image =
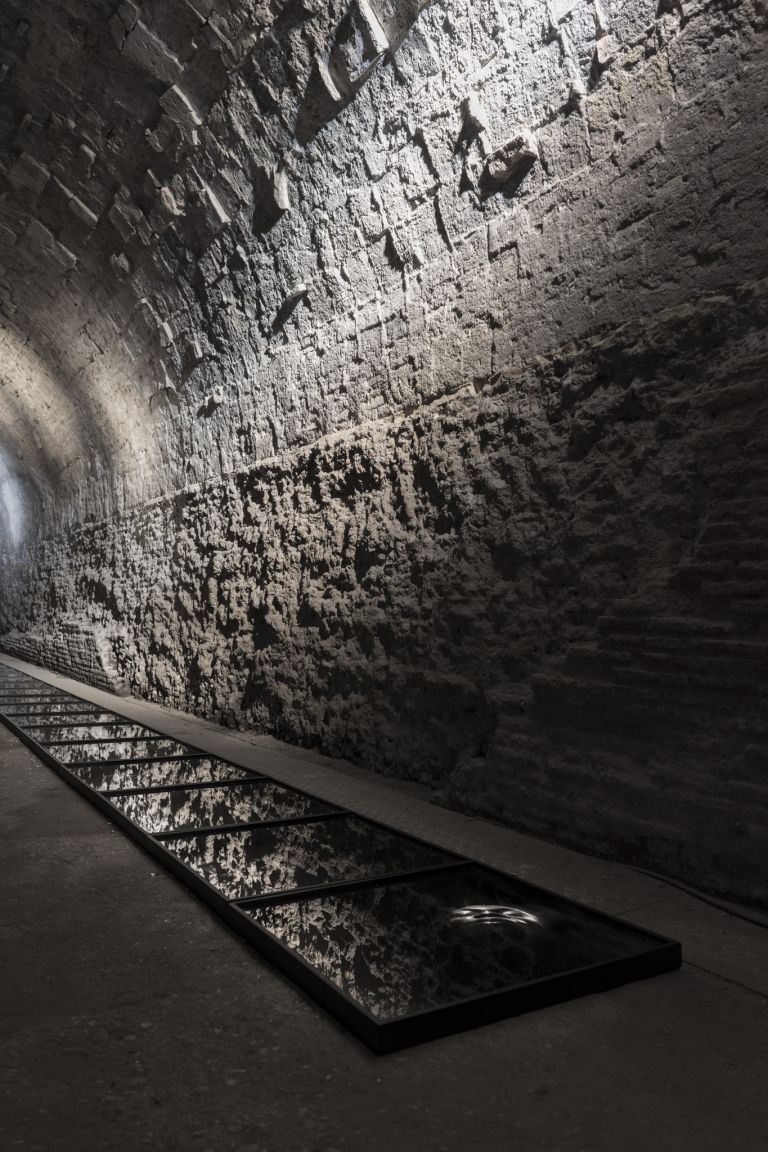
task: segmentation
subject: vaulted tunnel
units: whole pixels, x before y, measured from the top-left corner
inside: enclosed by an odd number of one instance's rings
[[[768,898],[764,853],[768,719],[761,690],[768,659],[764,620],[768,550],[765,371],[768,237],[761,226],[768,187],[766,15],[761,2],[632,0],[232,0],[0,0],[0,646],[7,653],[230,724],[252,727],[430,785],[444,802],[760,904]]]

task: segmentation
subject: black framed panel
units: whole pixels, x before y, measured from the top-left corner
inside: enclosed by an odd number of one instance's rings
[[[275,821],[314,818],[336,811],[335,807],[266,779],[242,780],[231,779],[217,783],[204,782],[194,786],[178,786],[174,789],[156,789],[137,792],[110,793],[110,798],[114,806],[146,832],[169,837],[184,833]]]
[[[49,694],[41,693],[31,693],[27,691],[19,691],[10,693],[0,693],[0,705],[8,705],[29,703],[30,704],[50,702],[60,702],[74,699],[67,694],[58,692]]]
[[[48,764],[217,911],[223,919],[379,1053],[679,967],[680,945],[330,803],[173,739],[66,693],[65,706],[93,708],[100,719],[63,718],[61,700],[33,695],[32,713],[21,711],[5,691],[10,686],[28,694],[40,680],[15,672],[0,676],[0,718]]]
[[[111,711],[90,702],[73,698],[65,698],[52,701],[25,700],[21,702],[7,703],[1,704],[4,712],[20,712],[34,714],[38,712],[55,718],[64,712],[70,712],[76,715],[104,714],[110,716],[116,716]]]
[[[192,756],[162,757],[154,759],[133,759],[111,763],[67,764],[70,772],[94,791],[103,793],[124,792],[129,789],[136,792],[149,790],[159,787],[171,787],[238,778],[242,780],[254,775],[247,770],[238,768],[218,758],[202,754]]]
[[[240,907],[279,943],[290,949],[373,1018],[381,1030],[380,1047],[397,1047],[408,1035],[417,1040],[428,1018],[432,1025],[471,1026],[493,1007],[511,1014],[525,1010],[545,992],[549,1004],[593,989],[596,980],[615,978],[630,964],[662,961],[657,941],[642,930],[475,863],[467,862],[456,868],[337,891],[251,901]],[[661,965],[675,958],[675,944]]]
[[[70,764],[75,768],[80,765],[107,764],[111,763],[118,764],[128,760],[154,759],[191,756],[195,750],[191,747],[161,736],[148,736],[134,739],[117,740],[97,739],[70,742],[62,741],[37,741],[61,762]]]
[[[132,739],[148,735],[149,731],[144,725],[126,723],[115,715],[104,720],[76,719],[68,718],[61,720],[49,719],[43,723],[38,720],[30,722],[29,733],[42,743],[81,741],[85,742],[104,737],[111,739]]]
[[[180,836],[165,840],[165,846],[190,869],[195,871],[229,900],[238,900],[282,890],[292,890],[431,866],[453,859],[452,855],[346,812],[338,811],[332,817],[321,816],[298,823],[281,822],[262,827]]]

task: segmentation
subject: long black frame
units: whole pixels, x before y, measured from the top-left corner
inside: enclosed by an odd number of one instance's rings
[[[0,670],[0,720],[51,769],[88,800],[217,913],[239,935],[320,1004],[378,1055],[560,1002],[675,970],[682,964],[681,944],[462,855],[440,848],[447,858],[445,863],[230,900],[164,846],[169,839],[295,822],[295,818],[177,832],[147,833],[112,804],[111,796],[186,788],[225,787],[251,780],[273,781],[333,809],[316,820],[352,815],[395,834],[435,849],[437,845],[271,777],[164,734],[109,707],[92,706],[99,711],[115,715],[120,722],[140,725],[153,735],[189,747],[189,754],[146,758],[77,762],[77,767],[203,758],[215,759],[247,774],[230,780],[151,785],[139,789],[121,788],[99,791],[87,784],[26,732],[15,717],[4,712],[8,699],[1,686],[7,677]],[[326,894],[336,894],[468,867],[515,882],[564,910],[581,910],[606,923],[619,926],[648,941],[648,949],[620,959],[590,965],[498,991],[478,995],[392,1019],[379,1020],[334,983],[254,921],[245,911],[249,907],[295,902]],[[46,681],[2,663],[0,668],[50,689]],[[53,690],[76,703],[93,703],[66,690]],[[54,701],[43,693],[41,703]]]

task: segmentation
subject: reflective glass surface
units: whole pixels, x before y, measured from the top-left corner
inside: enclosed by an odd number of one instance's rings
[[[464,869],[281,904],[245,907],[246,913],[379,1020],[395,1018],[632,955],[657,945],[642,932],[601,918],[587,910],[537,894],[522,883],[469,864]]]
[[[281,946],[267,953],[284,967],[286,952],[298,956],[370,1017],[360,1034],[387,1036],[387,1024],[454,1004],[467,1008],[440,1018],[469,1023],[485,1014],[476,1008],[479,997],[531,988],[531,993],[492,1000],[489,1011],[502,1015],[539,1004],[534,985],[625,958],[647,956],[648,964],[630,967],[635,974],[658,970],[659,939],[427,844],[423,844],[215,757],[206,755],[24,674],[0,673],[0,711],[94,791],[108,792],[115,809],[145,833],[168,835],[156,843],[212,886],[203,896],[222,912],[225,900],[272,897],[274,902],[242,904],[248,938],[264,947],[263,931]],[[420,1018],[413,1026],[389,1030],[389,1035],[427,1038],[430,1025]],[[553,994],[566,996],[582,990],[564,978]],[[679,950],[666,948],[670,969],[679,961]],[[292,899],[285,894],[309,888],[315,893]],[[322,886],[351,881],[346,892]],[[606,985],[618,977],[614,969],[603,976]],[[410,871],[412,877],[396,879],[396,874]],[[289,969],[303,983],[294,963]],[[250,828],[224,827],[252,823]]]
[[[190,754],[193,750],[186,746],[164,738],[130,741],[116,741],[66,744],[54,742],[50,740],[40,740],[40,744],[61,762],[69,765],[77,762],[96,761],[109,761],[151,757],[163,757]]]
[[[413,841],[354,816],[345,816],[310,823],[270,827],[165,841],[164,846],[231,900],[284,890],[376,875],[444,862],[448,857],[438,849]]]
[[[86,784],[98,791],[108,791],[120,789],[144,788],[230,779],[248,779],[251,773],[213,757],[203,757],[195,759],[160,760],[143,763],[107,765],[68,765],[69,770]]]
[[[47,723],[43,726],[31,725],[25,726],[25,731],[33,738],[41,743],[48,744],[55,741],[67,742],[110,739],[130,739],[138,737],[150,737],[154,734],[142,724],[122,723],[116,720],[108,721],[104,724],[76,724],[72,720],[63,725],[56,725]]]
[[[209,827],[220,825],[272,820],[323,814],[333,810],[331,806],[269,780],[256,781],[224,787],[210,787],[149,793],[112,798],[112,802],[127,816],[145,830],[151,833]]]
[[[29,725],[54,722],[58,718],[68,722],[96,723],[102,721],[118,721],[118,717],[110,712],[98,709],[94,705],[66,703],[49,705],[33,704],[16,705],[2,708],[0,710],[20,726],[26,727],[25,720]]]
[[[28,704],[58,703],[69,700],[73,701],[76,699],[63,693],[58,693],[51,695],[39,693],[22,692],[24,693],[4,694],[0,694],[0,709],[4,709],[13,705]]]
[[[44,684],[34,680],[27,680],[13,683],[0,684],[0,696],[11,696],[19,694],[26,696],[70,696],[69,692],[61,688],[56,688],[54,684]]]

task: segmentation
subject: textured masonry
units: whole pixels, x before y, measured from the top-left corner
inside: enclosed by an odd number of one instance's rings
[[[43,2],[2,0],[0,15],[0,495],[3,647],[7,650],[237,724],[249,724],[433,784],[452,802],[750,899],[767,899],[764,854],[768,725],[759,690],[767,659],[763,621],[768,567],[768,479],[763,428],[768,237],[760,226],[768,191],[766,10],[763,3],[356,0],[352,3],[68,0],[55,24]]]

